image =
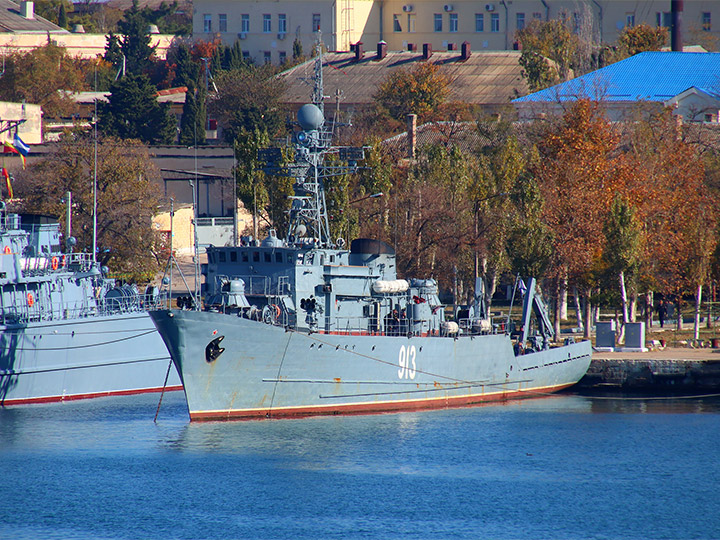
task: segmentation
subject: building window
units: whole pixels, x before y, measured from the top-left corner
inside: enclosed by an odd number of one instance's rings
[[[208,33],[212,32],[212,18],[211,14],[204,14],[203,17],[203,32]]]
[[[244,33],[249,33],[250,29],[250,23],[249,14],[242,14],[241,17],[241,32]]]
[[[286,63],[287,61],[287,53],[284,51],[279,51],[279,63],[282,65]]]
[[[454,33],[458,32],[458,14],[456,13],[451,13],[449,16],[449,32]]]
[[[711,31],[711,13],[709,12],[703,12],[702,15],[702,30],[705,31]]]
[[[415,27],[416,23],[416,14],[410,12],[407,16],[407,23],[408,27],[407,31],[410,33],[414,33],[416,31]]]
[[[525,14],[523,13],[516,13],[516,26],[517,30],[522,30],[525,26]]]
[[[263,14],[263,32],[266,33],[270,33],[272,30],[271,19],[271,15],[269,14]]]
[[[227,14],[219,14],[219,31],[222,32],[227,32]]]
[[[500,31],[500,19],[499,14],[495,13],[494,12],[491,16],[491,27],[490,31],[495,33]]]
[[[534,12],[533,15],[533,19],[538,20],[542,20],[543,17],[541,12]]]
[[[657,12],[656,17],[657,27],[664,27],[669,28],[671,25],[671,12]]]
[[[484,14],[479,13],[475,13],[475,31],[478,32],[484,32]]]
[[[321,15],[319,14],[313,14],[312,17],[312,32],[316,32],[320,31],[321,23]]]
[[[271,63],[271,51],[264,51],[263,56],[264,54],[264,63],[267,64]]]
[[[713,116],[710,114],[705,114],[704,117],[704,121],[707,122],[712,122],[713,120]]]
[[[635,25],[635,14],[633,13],[627,13],[626,16],[626,27],[634,27]]]
[[[282,34],[286,34],[287,32],[287,19],[286,14],[279,14],[278,17],[278,32]]]
[[[435,15],[434,13],[434,31],[437,32],[442,32],[442,25],[443,27],[442,20],[442,14],[440,14],[436,13]]]
[[[400,15],[394,14],[393,17],[393,32],[402,32],[402,30],[400,22]]]

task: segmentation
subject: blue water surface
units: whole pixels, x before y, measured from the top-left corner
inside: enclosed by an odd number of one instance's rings
[[[182,392],[166,393],[157,423],[153,422],[159,396],[149,395],[0,409],[0,445],[2,501],[0,505],[0,539],[209,539],[224,538],[279,539],[359,538],[378,539],[709,539],[720,538],[720,399],[614,400],[567,395],[458,410],[364,416],[242,422],[189,423]]]

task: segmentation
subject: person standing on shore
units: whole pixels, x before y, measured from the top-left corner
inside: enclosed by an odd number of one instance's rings
[[[664,301],[664,300],[661,299],[659,303],[658,309],[658,313],[660,326],[662,329],[664,326],[664,324],[667,313],[667,307]]]

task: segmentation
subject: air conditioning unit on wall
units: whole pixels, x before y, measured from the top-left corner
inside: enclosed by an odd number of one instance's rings
[[[408,5],[404,5],[402,9],[403,9],[404,12],[412,12],[414,8],[413,5],[407,4]]]
[[[486,4],[485,9],[487,10],[485,11],[490,11],[490,12],[495,10],[495,5],[493,4]]]
[[[445,4],[443,8],[445,12],[450,12],[454,10],[454,9],[453,5],[449,4]]]
[[[280,33],[278,33],[277,38],[280,40],[284,40],[286,36],[286,33],[282,32]]]
[[[238,34],[238,38],[242,40],[246,39],[247,38],[247,34],[243,32],[239,33]]]

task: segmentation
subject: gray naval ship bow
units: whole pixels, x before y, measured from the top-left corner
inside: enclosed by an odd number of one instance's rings
[[[394,249],[384,241],[356,238],[347,249],[343,241],[330,239],[323,181],[331,175],[352,173],[363,156],[362,148],[338,148],[331,145],[332,125],[323,118],[321,55],[317,55],[314,101],[300,108],[293,136],[294,162],[283,165],[279,147],[260,152],[269,173],[290,175],[294,180],[289,231],[283,240],[273,231],[259,244],[207,248],[208,263],[203,266],[203,309],[156,310],[150,313],[181,375],[191,420],[238,419],[383,412],[468,406],[487,402],[544,395],[575,384],[587,371],[591,355],[590,341],[553,344],[553,332],[533,279],[527,280],[520,322],[516,326],[509,317],[491,317],[483,305],[480,280],[475,301],[465,319],[446,320],[435,279],[400,279],[397,275]]]

